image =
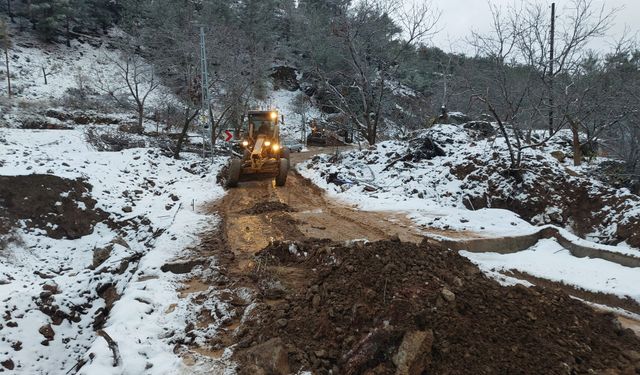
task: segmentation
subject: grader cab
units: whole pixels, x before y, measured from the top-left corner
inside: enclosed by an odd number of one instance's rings
[[[231,159],[228,171],[227,186],[234,187],[242,180],[275,178],[276,186],[285,186],[289,165],[289,150],[282,145],[279,128],[279,113],[275,110],[268,111],[248,111],[247,116],[246,130],[243,134],[241,144],[243,152],[242,158],[236,157]]]

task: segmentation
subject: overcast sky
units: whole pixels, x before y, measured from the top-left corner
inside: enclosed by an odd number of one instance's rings
[[[481,31],[486,31],[490,28],[491,16],[487,0],[430,0],[442,13],[438,26],[441,31],[432,38],[430,43],[446,51],[463,52],[471,53],[473,51],[464,40],[469,36],[472,30]],[[604,4],[606,9],[617,8],[622,8],[616,15],[608,37],[592,42],[589,48],[596,50],[607,50],[624,34],[626,26],[631,34],[640,34],[640,0],[593,0],[593,5],[599,9]],[[571,4],[572,0],[556,0],[556,12],[558,17],[562,16],[563,9]],[[507,6],[513,4],[515,0],[490,0],[495,4]],[[542,0],[550,5],[552,0]]]

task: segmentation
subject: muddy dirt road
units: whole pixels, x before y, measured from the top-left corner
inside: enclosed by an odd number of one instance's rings
[[[520,321],[523,316],[548,323],[554,329],[546,333],[560,332],[568,323],[553,326],[555,313],[567,305],[566,316],[584,318],[577,331],[563,332],[560,336],[589,335],[596,339],[607,337],[608,343],[600,349],[602,355],[609,351],[617,353],[628,348],[638,352],[637,342],[627,336],[619,343],[610,318],[570,299],[560,292],[525,291],[521,300],[512,300],[514,291],[487,280],[465,259],[452,252],[439,253],[440,244],[433,241],[423,242],[425,235],[444,233],[416,227],[400,212],[370,212],[360,211],[325,196],[322,190],[292,171],[284,187],[275,187],[272,181],[250,181],[230,190],[222,200],[210,203],[209,210],[223,216],[222,227],[205,235],[198,251],[200,258],[214,259],[217,274],[187,280],[182,298],[192,298],[197,305],[208,299],[226,302],[228,313],[206,339],[207,345],[187,345],[191,351],[204,357],[185,356],[185,363],[198,364],[203,358],[228,364],[223,348],[234,347],[240,354],[237,358],[246,374],[274,359],[285,361],[287,365],[276,371],[277,363],[267,365],[267,373],[289,373],[289,364],[316,370],[320,373],[340,373],[354,364],[338,359],[358,347],[316,338],[314,331],[329,326],[337,332],[348,332],[354,309],[366,306],[360,328],[345,340],[358,339],[378,330],[379,320],[385,317],[399,330],[388,337],[384,327],[383,342],[390,352],[397,351],[401,341],[420,331],[420,327],[400,322],[428,306],[438,306],[439,312],[429,318],[435,321],[453,319],[450,323],[434,330],[434,350],[448,350],[445,336],[451,334],[450,340],[466,342],[465,329],[453,335],[448,328],[460,325],[466,310],[486,311],[485,322],[508,310],[512,321]],[[362,263],[345,272],[357,272],[349,277],[329,264],[340,257],[339,253],[329,254],[341,243],[366,239],[370,241],[388,240],[372,244],[373,254],[388,253],[388,260],[354,259],[348,246],[342,249],[343,263]],[[502,340],[511,329],[521,329],[525,338],[515,334],[509,348],[497,346],[483,355],[503,357],[499,352],[528,343],[527,336],[543,332],[529,323],[501,331],[499,325],[492,328]],[[216,319],[210,310],[202,309],[195,327],[206,331]],[[389,373],[394,366],[385,355],[378,353],[380,374]],[[460,297],[460,305],[442,300],[452,296],[440,291],[448,288]],[[292,155],[292,166],[312,156],[313,152]],[[599,369],[610,368],[612,364],[598,359],[588,365]],[[550,353],[559,350],[583,350],[574,345],[548,347]],[[301,249],[305,255],[301,258],[291,255],[288,241],[295,242],[294,249]],[[476,233],[445,233],[450,238],[479,237]],[[421,368],[437,369],[438,360],[420,362]],[[389,271],[397,261],[399,270],[415,270],[411,278],[404,272]],[[491,289],[496,301],[488,302],[484,291]],[[629,308],[609,300],[592,299],[597,302]],[[637,328],[635,321],[620,321],[624,327]],[[624,369],[635,368],[632,360],[625,360]],[[323,351],[327,344],[333,349],[328,358]],[[312,258],[320,268],[330,265],[318,275]],[[324,310],[335,315],[318,320]],[[316,347],[304,349],[303,343],[313,341]],[[389,273],[381,285],[376,285],[384,272]],[[482,359],[473,366],[492,366]],[[348,286],[351,279],[364,278],[352,286]],[[551,290],[557,289],[551,283],[540,283]],[[413,254],[406,259],[396,251]],[[414,264],[419,257],[425,257],[420,266]],[[459,355],[470,356],[461,346]],[[380,299],[386,302],[382,305],[369,301]],[[334,241],[330,246],[318,239]],[[331,287],[325,283],[336,277]],[[471,323],[474,327],[475,315],[470,315]],[[359,369],[371,365],[357,363]],[[590,334],[596,325],[599,332]],[[499,308],[487,308],[487,303]]]
[[[501,246],[499,238],[484,239],[481,234],[470,232],[446,231],[434,228],[418,228],[401,212],[382,211],[378,212],[361,211],[326,196],[322,190],[306,179],[295,172],[295,165],[308,159],[315,154],[328,151],[321,148],[302,153],[291,154],[291,169],[285,187],[278,187],[270,180],[241,182],[239,188],[231,189],[221,201],[215,202],[210,206],[210,211],[222,214],[227,247],[233,252],[236,266],[244,275],[252,269],[254,254],[275,241],[302,241],[306,239],[330,239],[338,242],[360,240],[377,241],[396,237],[405,242],[419,243],[426,237],[443,236],[453,239],[474,239],[482,248],[482,241],[487,240],[492,247]],[[536,278],[520,272],[518,278],[549,287],[559,288],[570,294],[595,303],[624,309],[640,315],[640,307],[637,303],[610,295],[604,295],[596,293],[587,294],[583,291],[563,284]],[[640,323],[633,320],[626,320],[622,323],[640,333]],[[509,248],[514,241],[504,237],[504,247]]]
[[[324,238],[340,241],[364,239],[372,241],[397,237],[406,242],[420,242],[424,235],[412,226],[410,221],[400,213],[359,211],[327,198],[320,189],[293,171],[289,175],[285,187],[275,187],[271,181],[252,181],[240,183],[240,187],[230,190],[223,200],[213,205],[211,209],[223,215],[228,242],[238,257],[247,259],[274,240],[302,240],[306,238]],[[310,157],[311,153],[292,154],[292,170],[295,164]]]

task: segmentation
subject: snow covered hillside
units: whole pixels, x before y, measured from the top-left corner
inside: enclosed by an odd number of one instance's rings
[[[221,196],[222,189],[216,186],[215,177],[222,160],[214,164],[195,156],[178,161],[167,158],[153,148],[138,148],[115,152],[97,152],[86,142],[83,128],[68,130],[42,130],[0,129],[0,176],[6,179],[2,198],[9,211],[4,214],[14,222],[6,231],[0,265],[0,291],[6,304],[2,343],[3,360],[10,360],[24,373],[65,373],[81,360],[88,361],[87,370],[104,365],[111,369],[112,355],[104,339],[97,336],[93,329],[102,329],[121,344],[122,365],[136,373],[142,372],[149,362],[156,366],[155,373],[163,373],[181,366],[181,360],[173,354],[169,342],[161,340],[169,326],[178,329],[183,324],[179,309],[173,314],[165,313],[170,304],[178,302],[177,291],[179,279],[176,275],[161,271],[161,267],[194,241],[201,230],[216,224],[216,217],[202,212],[201,204]],[[45,176],[54,176],[65,181],[79,181],[87,187],[86,191],[55,191],[46,202],[36,195],[39,189],[55,189]],[[72,234],[68,231],[55,235],[56,226],[61,224],[80,231],[82,224],[97,215],[101,217],[82,233]],[[17,199],[36,201],[42,209],[32,215],[19,210]],[[46,223],[54,232],[38,226],[39,217],[47,212],[60,212]],[[71,215],[75,215],[71,223],[63,222]],[[28,178],[32,186],[24,185],[23,180]]]
[[[470,238],[499,238],[507,236],[531,236],[549,225],[561,226],[564,236],[589,246],[638,257],[640,244],[640,198],[623,189],[614,189],[586,176],[587,167],[575,168],[554,158],[550,152],[561,150],[568,153],[562,138],[542,148],[527,150],[522,179],[507,175],[508,158],[505,144],[488,123],[469,125],[436,125],[415,135],[407,141],[386,141],[364,151],[351,150],[331,155],[318,155],[297,167],[300,173],[325,189],[331,196],[365,210],[401,210],[431,237]],[[526,251],[512,254],[481,254],[462,252],[489,273],[497,269],[504,272],[515,269],[544,278],[566,283],[597,292],[610,293],[640,301],[640,295],[632,288],[640,282],[635,269],[596,259],[577,259],[553,239],[546,239]],[[615,245],[605,246],[578,239],[575,235],[603,244]]]
[[[27,33],[16,33],[10,55],[14,98],[0,100],[0,298],[3,304],[1,323],[0,360],[3,368],[26,374],[82,373],[99,374],[164,374],[187,369],[183,359],[174,352],[175,343],[185,337],[186,316],[191,313],[188,301],[178,293],[189,274],[171,271],[170,264],[187,253],[190,246],[198,243],[201,231],[217,227],[220,217],[203,206],[225,194],[215,179],[226,159],[221,157],[203,159],[200,154],[182,153],[180,161],[169,157],[174,140],[154,134],[162,124],[145,121],[144,135],[131,132],[129,126],[135,123],[135,113],[112,105],[95,86],[98,75],[106,85],[114,87],[122,84],[112,62],[122,58],[112,42],[124,36],[115,31],[106,38],[83,37],[72,40],[71,46],[42,44]],[[167,88],[161,86],[150,94],[147,104],[149,113],[177,101]],[[1,80],[0,91],[6,91],[6,80]],[[118,343],[116,354],[111,341]]]

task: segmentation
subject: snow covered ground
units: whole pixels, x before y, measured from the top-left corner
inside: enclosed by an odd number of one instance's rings
[[[84,128],[78,127],[71,130],[32,130],[0,128],[0,175],[52,174],[71,179],[82,178],[92,186],[91,196],[97,201],[96,207],[108,213],[112,222],[123,224],[118,228],[99,222],[91,234],[75,239],[52,239],[41,231],[18,230],[19,241],[10,242],[0,253],[0,297],[5,315],[1,330],[4,339],[0,342],[0,361],[11,360],[19,372],[27,374],[66,373],[80,361],[87,361],[79,373],[94,374],[150,373],[164,374],[186,368],[175,353],[169,339],[175,332],[184,330],[186,311],[178,296],[181,275],[161,271],[161,266],[180,255],[185,248],[197,241],[199,232],[217,224],[219,218],[205,211],[201,205],[222,196],[224,190],[215,183],[216,175],[224,160],[205,160],[188,153],[179,161],[165,157],[156,149],[147,148],[129,149],[119,152],[97,152],[85,140]],[[106,305],[105,285],[121,297],[113,306],[101,328],[119,345],[121,359],[117,368],[112,365],[113,357],[106,341],[94,331],[95,318]],[[65,319],[56,324],[42,310],[42,292],[53,291],[49,304],[78,320]],[[103,263],[95,268],[91,267],[95,249],[102,249],[111,245],[112,249]],[[50,341],[45,338],[47,324],[54,333]]]
[[[613,294],[624,297],[628,296],[636,301],[640,302],[640,273],[637,268],[626,267],[601,259],[577,258],[553,239],[543,239],[529,249],[511,254],[459,252],[464,256],[468,258],[486,272],[517,270],[538,277],[579,287],[588,291]]]
[[[124,83],[117,77],[118,71],[113,62],[123,63],[121,52],[112,44],[116,39],[126,37],[117,29],[112,29],[109,37],[100,38],[88,36],[78,39],[72,39],[70,48],[63,44],[48,44],[39,42],[29,33],[14,31],[14,45],[10,51],[10,65],[12,76],[12,90],[15,96],[25,101],[38,101],[43,102],[60,99],[71,89],[80,89],[84,87],[91,89],[97,89],[97,78],[100,77],[110,87],[123,87]],[[175,103],[175,97],[162,86],[150,94],[147,103],[150,107],[169,101]],[[6,92],[7,80],[0,80],[0,91]]]

